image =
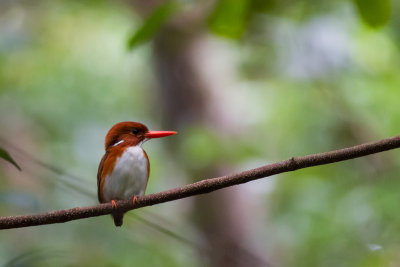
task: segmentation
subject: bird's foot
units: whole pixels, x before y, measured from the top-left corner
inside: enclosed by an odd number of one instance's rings
[[[133,201],[133,205],[134,207],[137,200],[138,200],[137,197],[138,196],[133,196],[132,203]]]
[[[117,205],[115,200],[111,200],[112,207],[115,208],[117,207]]]

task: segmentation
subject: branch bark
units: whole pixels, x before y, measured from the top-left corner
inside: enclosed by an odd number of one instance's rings
[[[171,201],[214,191],[227,187],[278,174],[315,166],[333,163],[361,157],[393,149],[400,148],[400,135],[394,137],[382,140],[333,151],[299,157],[294,157],[290,159],[234,174],[225,176],[207,179],[170,190],[139,197],[134,206],[131,200],[118,201],[116,209],[109,203],[92,206],[72,208],[73,209],[60,210],[43,213],[29,215],[0,217],[0,229],[7,229],[41,225],[58,223],[62,223],[74,220],[104,215],[117,211],[125,212],[130,210]]]

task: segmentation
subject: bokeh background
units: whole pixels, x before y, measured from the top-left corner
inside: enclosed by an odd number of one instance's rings
[[[144,144],[151,162],[151,174],[147,193],[154,193],[203,179],[231,173],[296,156],[327,151],[399,134],[400,100],[400,26],[398,1],[224,0],[188,1],[107,1],[1,0],[0,8],[0,148],[5,149],[22,168],[21,172],[0,158],[0,216],[34,213],[97,204],[96,181],[97,166],[104,151],[103,144],[105,134],[114,123],[126,120],[141,121],[154,130],[177,130],[178,135]],[[140,209],[129,213],[122,228],[115,228],[109,216],[74,221],[64,224],[0,231],[0,265],[9,266],[400,266],[399,174],[400,155],[397,150],[351,161],[301,170],[268,178],[205,195]]]

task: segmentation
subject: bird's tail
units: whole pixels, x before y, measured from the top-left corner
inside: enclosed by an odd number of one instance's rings
[[[119,227],[122,226],[123,222],[123,219],[124,213],[113,213],[112,216],[113,217],[115,226]]]

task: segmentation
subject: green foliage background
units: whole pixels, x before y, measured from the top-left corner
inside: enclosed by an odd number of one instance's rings
[[[168,150],[161,141],[144,145],[152,163],[152,172],[148,192],[155,192],[182,185],[184,175],[182,164],[191,169],[204,168],[216,159],[224,158],[225,162],[234,163],[236,171],[299,155],[315,153],[388,137],[399,134],[400,98],[399,24],[395,18],[400,9],[399,4],[388,1],[280,1],[220,0],[210,11],[206,20],[206,36],[226,50],[231,63],[233,88],[229,88],[230,106],[244,127],[238,129],[234,137],[222,138],[211,129],[199,125],[179,132],[182,162],[175,162],[168,157]],[[152,59],[151,40],[169,18],[185,11],[188,5],[201,5],[200,1],[169,2],[144,21],[122,2],[102,1],[27,1],[1,1],[0,9],[0,144],[22,168],[22,173],[5,161],[0,162],[0,216],[6,216],[96,204],[96,179],[97,165],[103,152],[103,139],[106,132],[115,122],[129,120],[145,122],[151,129],[158,129],[163,112],[161,107],[153,105],[157,87]],[[276,266],[395,266],[400,264],[399,249],[400,220],[398,215],[400,152],[393,151],[384,154],[285,174],[239,187],[247,190],[257,204],[256,215],[252,220],[251,233],[263,254]],[[133,266],[202,266],[203,262],[196,247],[173,236],[177,234],[196,243],[201,243],[201,238],[187,215],[189,199],[136,211],[126,219],[125,228],[115,229],[108,216],[76,221],[63,225],[53,225],[0,232],[0,264],[11,266]],[[173,234],[150,227],[136,216],[143,216],[169,229]],[[52,171],[34,160],[40,160],[60,168]]]

